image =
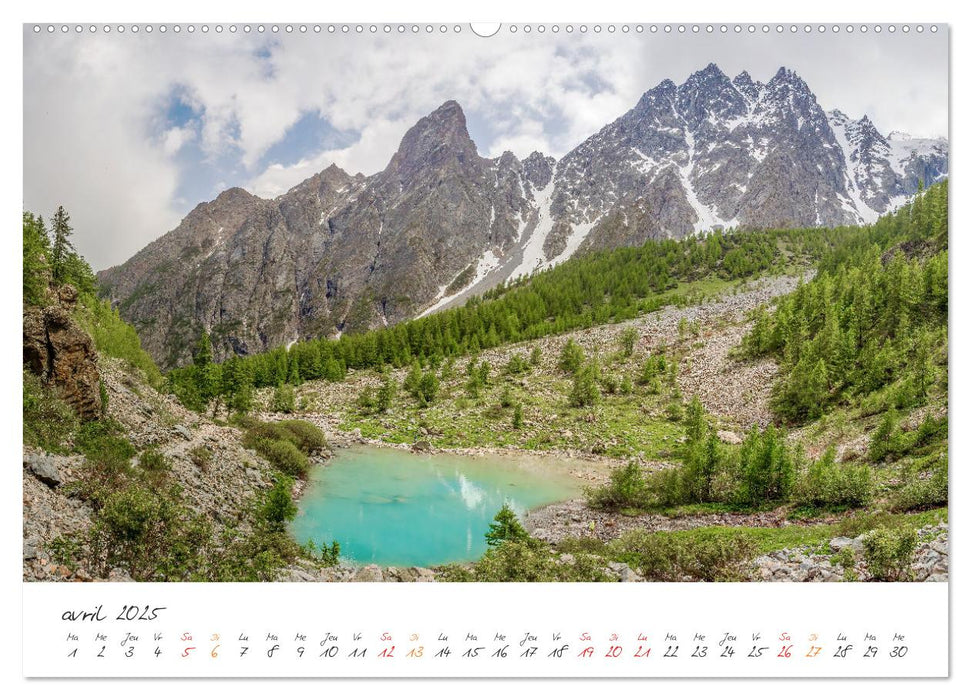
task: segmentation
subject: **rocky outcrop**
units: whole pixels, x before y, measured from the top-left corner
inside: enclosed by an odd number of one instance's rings
[[[41,377],[44,382],[56,388],[66,402],[73,407],[82,419],[92,419],[101,415],[102,405],[97,355],[92,338],[72,317],[71,313],[77,301],[77,291],[68,284],[58,289],[58,303],[44,308],[25,308],[23,314],[23,363],[30,371]]]

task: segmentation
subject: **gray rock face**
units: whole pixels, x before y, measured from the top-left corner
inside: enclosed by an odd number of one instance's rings
[[[884,138],[866,116],[855,122],[839,111],[824,112],[804,80],[784,67],[767,83],[756,82],[745,72],[730,80],[714,63],[677,85],[668,79],[644,94],[634,108],[577,146],[559,161],[535,152],[523,160],[508,152],[495,159],[481,158],[469,136],[461,107],[451,100],[408,130],[386,169],[372,176],[350,175],[333,165],[273,200],[263,200],[236,187],[195,208],[179,226],[119,266],[98,274],[123,317],[136,325],[145,346],[164,368],[187,363],[194,340],[207,328],[212,336],[217,359],[256,352],[302,339],[380,327],[461,302],[500,283],[564,261],[576,253],[725,228],[834,225],[871,221],[948,172],[948,142],[895,133]]]
[[[43,483],[51,487],[55,487],[60,486],[63,480],[59,471],[53,460],[49,455],[41,453],[25,456],[23,465]]]
[[[65,401],[71,405],[82,419],[95,419],[101,414],[102,408],[99,371],[97,361],[98,357],[92,338],[71,315],[77,299],[77,291],[70,285],[65,285],[58,290],[58,303],[44,308],[25,308],[23,312],[23,365],[50,386],[55,387]]]

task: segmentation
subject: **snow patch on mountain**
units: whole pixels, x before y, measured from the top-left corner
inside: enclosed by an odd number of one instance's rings
[[[491,272],[499,268],[503,261],[491,250],[485,250],[475,265],[475,273],[471,281],[453,294],[445,296],[445,292],[451,284],[440,287],[439,297],[434,304],[418,314],[419,319],[445,306],[451,301],[459,297],[478,284]]]
[[[545,260],[544,247],[547,238],[552,229],[554,221],[551,211],[551,204],[555,186],[555,178],[556,172],[554,167],[553,176],[545,187],[536,191],[534,202],[536,217],[536,223],[529,237],[522,247],[522,260],[509,275],[509,279],[515,279],[521,276],[528,276],[541,267]],[[522,228],[520,234],[520,241],[522,234]]]

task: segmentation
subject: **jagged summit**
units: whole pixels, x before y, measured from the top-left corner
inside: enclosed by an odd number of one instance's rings
[[[189,361],[191,342],[204,328],[211,332],[217,357],[258,351],[300,339],[379,327],[456,304],[499,283],[564,261],[581,252],[730,228],[838,225],[870,221],[948,173],[948,145],[945,139],[919,139],[895,132],[884,138],[868,116],[852,119],[839,110],[824,111],[801,76],[784,66],[765,84],[743,71],[731,79],[713,62],[677,83],[667,78],[644,92],[635,106],[557,160],[537,151],[522,159],[510,151],[491,159],[481,156],[470,136],[462,107],[453,99],[445,102],[408,128],[385,170],[371,176],[351,175],[333,164],[274,200],[263,200],[236,187],[197,207],[175,228],[122,265],[99,274],[125,318],[138,326],[145,346],[164,367]]]
[[[416,171],[428,166],[439,166],[451,160],[463,163],[478,156],[476,147],[468,133],[465,115],[459,104],[453,100],[449,100],[427,116],[422,118],[406,132],[397,151],[389,164],[389,169],[403,177],[413,176]]]

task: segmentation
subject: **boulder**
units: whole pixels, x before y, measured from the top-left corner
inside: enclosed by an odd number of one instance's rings
[[[380,566],[373,564],[369,564],[356,571],[351,580],[355,582],[384,582],[384,577],[383,572]]]
[[[863,547],[862,538],[836,537],[830,540],[829,545],[834,552],[838,552],[849,547],[856,555],[862,553]]]
[[[182,438],[187,441],[192,439],[192,434],[185,426],[180,424],[177,424],[172,427],[172,432],[176,434]]]
[[[43,483],[53,488],[59,486],[63,481],[59,471],[51,456],[46,454],[31,454],[24,458],[24,466]]]
[[[719,430],[717,433],[717,437],[721,442],[734,445],[741,444],[743,441],[741,437],[734,432],[725,430]]]
[[[434,582],[436,579],[436,572],[430,569],[421,567],[412,567],[410,572],[415,576],[414,581],[417,582]]]
[[[621,582],[632,582],[643,581],[644,579],[637,574],[628,564],[619,562],[612,562],[608,564],[608,569],[616,575]]]

